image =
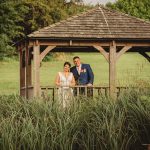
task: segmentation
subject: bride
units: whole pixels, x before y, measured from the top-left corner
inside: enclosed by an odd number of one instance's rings
[[[65,62],[64,65],[64,67],[62,72],[58,72],[58,73],[56,77],[55,83],[58,87],[59,85],[58,92],[58,97],[60,102],[62,103],[63,107],[63,108],[68,107],[66,106],[70,104],[69,103],[71,100],[73,96],[73,89],[69,86],[74,86],[75,84],[75,80],[73,75],[70,71],[71,64],[69,62]]]

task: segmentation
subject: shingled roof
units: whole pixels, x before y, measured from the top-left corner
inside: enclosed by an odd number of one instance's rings
[[[52,39],[53,38],[69,38],[98,39],[112,39],[110,38],[117,39],[150,39],[150,22],[147,22],[143,20],[133,17],[123,13],[118,12],[102,6],[100,6],[93,9],[83,13],[79,15],[74,16],[63,21],[56,23],[44,28],[32,33],[32,34],[28,35],[29,38],[48,38]]]

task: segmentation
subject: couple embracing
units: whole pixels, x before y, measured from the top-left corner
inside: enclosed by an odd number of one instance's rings
[[[89,86],[89,87],[93,85],[94,77],[93,71],[92,70],[89,64],[82,64],[80,58],[77,56],[76,55],[73,59],[74,65],[76,66],[71,67],[71,64],[69,62],[65,62],[63,72],[58,72],[58,74],[56,78],[55,84],[58,86],[59,86],[58,93],[59,98],[62,102],[63,103],[63,107],[66,107],[68,105],[69,101],[73,95],[73,89],[69,87],[77,85],[85,86]],[[85,92],[85,88],[83,87],[84,88],[80,88],[80,94],[84,94]],[[76,90],[74,90],[74,95],[76,95]],[[91,91],[88,91],[90,94],[91,96]]]

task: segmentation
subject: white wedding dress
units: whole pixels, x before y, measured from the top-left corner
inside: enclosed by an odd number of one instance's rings
[[[64,108],[70,105],[70,103],[73,97],[73,89],[69,87],[71,84],[73,78],[73,74],[70,72],[67,78],[66,76],[65,76],[63,72],[59,72],[60,82],[60,86],[58,90],[58,97],[59,101],[63,107]]]

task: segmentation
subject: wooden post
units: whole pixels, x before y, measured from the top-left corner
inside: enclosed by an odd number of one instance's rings
[[[27,94],[27,98],[32,98],[33,96],[33,88],[31,88],[32,84],[32,70],[31,55],[31,50],[28,46],[28,44],[26,50],[27,50],[26,55],[26,82]]]
[[[22,45],[17,48],[19,48],[20,58],[19,56],[20,60],[20,96],[21,96],[25,97],[26,95],[25,89],[26,91],[25,86],[25,68],[26,70],[25,65],[25,52],[23,48],[23,45]]]
[[[38,42],[37,40],[34,44],[33,49],[34,55],[33,59],[34,65],[34,97],[36,97],[40,96],[40,47]]]
[[[30,98],[33,97],[33,91],[30,91],[33,89],[30,89],[30,88],[32,84],[32,68],[31,64],[32,66],[31,61],[31,55],[30,50],[27,44],[26,45],[26,64],[25,62],[26,66],[26,98]]]
[[[26,47],[25,52],[25,59],[26,71],[26,75],[25,73],[26,77],[26,98],[28,98],[28,82],[29,78],[28,71],[29,70],[28,67],[28,58],[29,52],[28,47],[26,42],[25,47]]]
[[[109,90],[110,94],[109,92],[111,98],[116,99],[116,44],[114,40],[110,46],[109,59]]]
[[[32,52],[33,50],[31,49],[29,49],[28,54],[28,77],[29,75],[28,83],[31,87],[32,84]],[[32,51],[31,51],[31,50],[32,50]]]

